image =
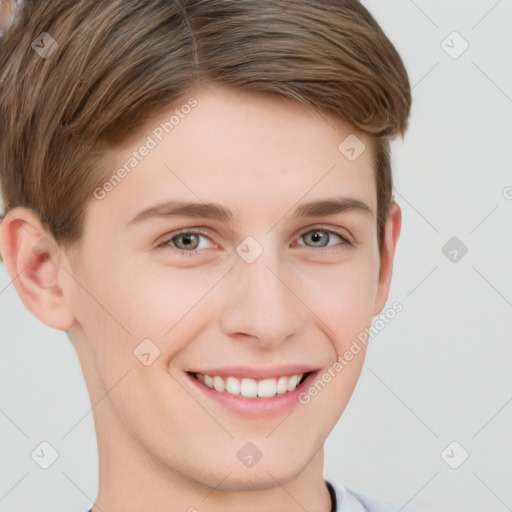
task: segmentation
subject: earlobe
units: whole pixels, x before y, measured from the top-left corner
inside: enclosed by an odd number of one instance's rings
[[[68,305],[59,281],[60,271],[60,251],[52,236],[44,228],[37,214],[28,208],[17,207],[7,212],[0,226],[0,245],[7,270],[20,297],[27,309],[45,324],[53,328],[66,331],[74,324],[74,317]]]
[[[393,269],[393,264],[397,245],[401,229],[402,218],[400,206],[397,203],[393,202],[390,208],[390,212],[386,224],[385,234],[381,254],[381,261],[377,294],[375,304],[374,315],[380,314],[384,308],[389,294]]]

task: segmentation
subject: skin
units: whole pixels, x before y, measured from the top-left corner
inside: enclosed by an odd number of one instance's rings
[[[331,503],[323,478],[323,444],[350,400],[364,363],[364,349],[307,405],[298,405],[291,414],[248,419],[212,401],[190,383],[186,370],[237,365],[267,367],[300,363],[327,370],[386,305],[401,222],[400,208],[394,203],[387,223],[383,249],[379,253],[376,216],[377,198],[372,162],[372,139],[358,132],[367,149],[352,163],[338,149],[340,142],[356,131],[343,121],[284,99],[212,85],[194,95],[199,105],[102,200],[92,198],[87,208],[84,237],[70,250],[59,246],[30,209],[12,208],[1,225],[1,242],[7,268],[26,307],[47,326],[67,331],[79,356],[92,403],[99,450],[100,476],[95,512],[157,511],[299,511],[329,512]],[[144,208],[169,199],[219,203],[235,212],[232,224],[215,219],[176,217],[154,219],[126,226]],[[371,213],[354,210],[319,217],[293,218],[294,208],[307,202],[343,196],[368,204]],[[138,137],[112,154],[112,174],[175,109],[175,105],[140,129]],[[192,257],[183,256],[183,237],[157,249],[157,244],[183,228],[203,228],[207,236],[192,240]],[[263,253],[250,265],[237,254],[236,247],[249,235],[263,247]],[[146,367],[134,355],[133,350],[147,337],[161,350],[153,363]],[[260,462],[247,469],[236,455],[245,442],[251,442],[263,453]],[[334,233],[327,238],[325,231],[335,231],[353,243],[348,245]],[[322,229],[320,242],[310,234]],[[40,257],[31,249],[38,243]]]

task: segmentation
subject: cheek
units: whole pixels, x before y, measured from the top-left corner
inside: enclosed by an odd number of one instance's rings
[[[308,299],[310,307],[321,320],[319,325],[332,341],[338,354],[342,353],[351,342],[366,328],[371,325],[377,288],[377,269],[378,263],[372,258],[361,255],[342,265],[327,267],[311,273],[304,281],[303,292]]]
[[[98,272],[98,267],[90,266],[84,279],[88,282],[88,290],[97,302],[95,310],[104,309],[103,314],[110,313],[110,322],[115,318],[134,336],[162,336],[188,314],[192,314],[195,307],[208,295],[210,290],[222,276],[222,269],[190,268],[176,268],[153,261],[138,258],[134,263],[120,260],[115,264]]]
[[[144,339],[147,347],[156,354],[160,351],[156,366],[165,365],[165,360],[172,359],[213,320],[213,304],[219,301],[219,288],[215,287],[226,271],[222,268],[174,268],[160,264],[139,262],[137,268],[120,264],[101,274],[92,267],[88,269],[89,274],[83,278],[88,281],[90,294],[94,296],[95,301],[86,292],[81,292],[79,308],[83,311],[83,320],[88,329],[87,336],[95,345],[97,363],[103,370],[114,367],[134,367],[139,368],[140,364],[133,355]]]
[[[174,331],[193,319],[198,327],[209,318],[204,310],[207,309],[212,297],[218,295],[216,284],[227,270],[219,267],[175,268],[156,263],[148,265],[146,272],[140,272],[131,279],[131,283],[125,290],[122,309],[120,313],[134,332],[146,336],[152,335],[160,338],[171,337]]]

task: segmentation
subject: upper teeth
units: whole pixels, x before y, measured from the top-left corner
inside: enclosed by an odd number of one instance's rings
[[[232,376],[225,378],[218,376],[212,376],[204,374],[196,374],[197,379],[207,386],[218,391],[224,391],[236,395],[240,395],[247,398],[264,397],[273,397],[277,394],[283,394],[296,389],[304,374],[298,374],[290,376],[284,376],[277,378],[271,378],[258,381],[251,378],[244,378],[240,379]]]

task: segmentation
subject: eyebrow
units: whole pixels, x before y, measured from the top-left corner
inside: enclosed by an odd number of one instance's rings
[[[168,201],[149,207],[136,214],[134,218],[126,224],[129,226],[150,220],[162,218],[169,218],[177,216],[182,216],[196,218],[213,219],[218,220],[224,223],[231,224],[239,218],[231,210],[219,204],[202,202]],[[296,219],[310,217],[319,217],[333,215],[345,212],[358,212],[373,215],[373,209],[362,201],[354,198],[342,197],[337,198],[327,199],[309,202],[296,207],[290,219]]]

